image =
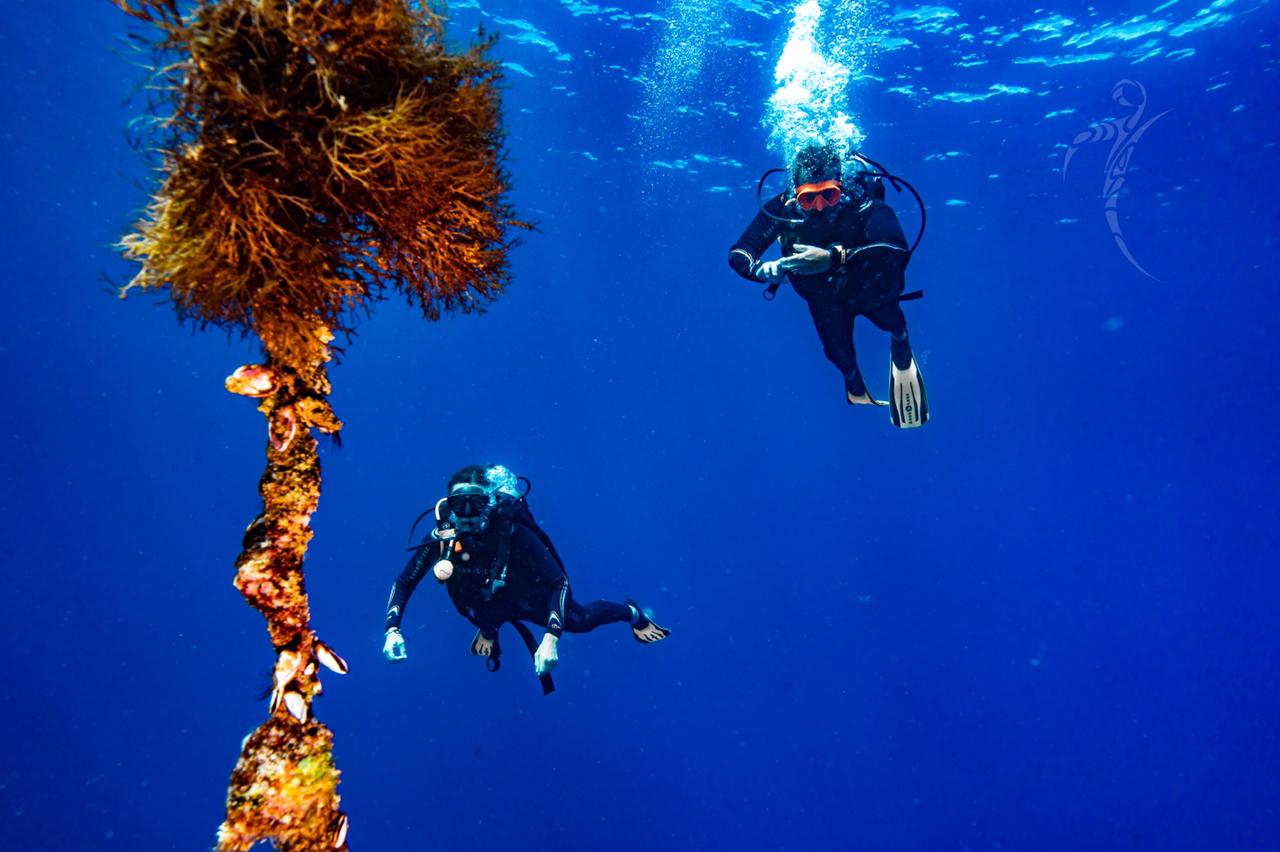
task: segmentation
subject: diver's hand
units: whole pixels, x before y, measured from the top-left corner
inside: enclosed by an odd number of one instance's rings
[[[757,279],[763,282],[771,282],[782,276],[786,270],[782,265],[784,261],[780,259],[779,260],[769,261],[758,264],[754,274]]]
[[[473,655],[485,657],[492,657],[495,640],[487,638],[482,633],[478,631],[473,639],[471,647],[471,651]]]
[[[392,662],[397,662],[407,660],[407,653],[403,637],[398,629],[393,627],[387,630],[383,651],[385,657]]]
[[[781,259],[779,263],[783,271],[796,273],[802,275],[811,275],[826,272],[831,266],[831,253],[823,248],[801,244],[795,244],[792,256]]]
[[[534,663],[535,673],[539,676],[550,673],[555,667],[558,661],[557,644],[558,638],[549,633],[544,636],[540,645],[534,655]]]

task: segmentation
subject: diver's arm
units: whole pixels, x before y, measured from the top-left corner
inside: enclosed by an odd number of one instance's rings
[[[549,614],[547,624],[547,634],[559,639],[563,631],[565,612],[570,593],[569,582],[566,575],[561,573],[552,585],[548,605]]]
[[[417,549],[402,572],[393,583],[391,594],[388,602],[383,653],[390,662],[400,662],[408,659],[404,640],[399,628],[408,600],[425,573],[427,564],[430,560],[429,551],[437,551],[437,547],[428,544]]]
[[[901,225],[893,209],[887,204],[883,202],[876,202],[866,221],[865,230],[865,238],[866,244],[873,244],[880,243],[906,250],[907,242]]]
[[[548,613],[546,627],[549,634],[558,638],[563,629],[566,611],[570,597],[570,589],[568,577],[549,537],[534,530],[522,523],[515,523],[513,527],[510,557],[510,566],[514,581],[519,588],[529,590],[521,594],[535,594],[539,597],[545,592]]]
[[[388,602],[385,626],[386,630],[399,629],[405,608],[409,599],[428,569],[428,564],[433,562],[439,548],[433,545],[418,547],[399,576],[395,579]]]
[[[548,604],[549,611],[545,634],[534,654],[534,669],[538,676],[549,674],[558,664],[558,642],[563,630],[565,610],[569,596],[569,582],[567,577],[552,560],[548,559],[544,564],[550,563],[554,566],[558,575],[553,579]]]
[[[520,566],[532,576],[537,586],[548,590],[547,606],[548,612],[546,627],[548,635],[558,639],[563,630],[565,614],[570,596],[570,587],[567,575],[560,562],[546,546],[523,527],[517,527],[521,546],[518,551],[520,562]]]
[[[568,576],[554,564],[556,575],[552,579],[548,607],[549,611],[545,634],[534,654],[534,671],[539,676],[549,674],[558,664],[558,643],[563,631],[565,611],[570,594]],[[547,559],[543,566],[553,561]]]
[[[848,244],[833,247],[834,265],[838,267],[852,267],[861,276],[896,279],[891,285],[891,289],[901,290],[905,282],[904,271],[909,257],[905,235],[895,213],[890,206],[882,202],[875,202],[866,220],[862,234]]]
[[[539,676],[550,673],[558,663],[558,641],[563,631],[570,592],[568,577],[549,539],[544,534],[540,535],[522,524],[516,524],[513,531],[511,568],[519,574],[522,587],[527,583],[529,589],[547,590],[547,611],[546,631],[534,655],[534,670]]]
[[[832,267],[835,260],[838,256],[838,246],[826,248],[797,243],[793,247],[793,254],[777,262],[780,270],[803,275],[816,275],[828,272]]]
[[[782,228],[781,223],[760,210],[730,250],[728,263],[741,277],[754,281],[762,280],[759,276],[762,264],[761,258],[777,238]],[[779,198],[773,198],[764,207],[776,216],[782,216],[784,211]]]

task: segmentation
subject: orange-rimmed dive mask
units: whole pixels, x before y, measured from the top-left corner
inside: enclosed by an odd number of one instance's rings
[[[842,194],[842,187],[839,180],[828,180],[826,181],[804,184],[796,187],[796,199],[800,209],[807,212],[813,210],[821,212],[838,203]]]

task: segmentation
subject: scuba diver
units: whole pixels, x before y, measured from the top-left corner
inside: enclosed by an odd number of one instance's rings
[[[387,609],[384,654],[393,663],[408,658],[400,628],[406,603],[428,571],[445,587],[454,606],[477,630],[471,644],[471,653],[485,658],[491,672],[500,668],[499,627],[511,623],[533,657],[534,668],[546,694],[554,688],[549,675],[558,662],[557,644],[562,632],[587,633],[604,624],[627,622],[636,640],[648,644],[667,638],[671,632],[653,622],[651,613],[629,598],[624,602],[596,601],[583,605],[573,599],[567,574],[550,538],[539,528],[528,506],[529,482],[502,465],[470,465],[459,470],[448,480],[448,495],[434,504],[435,528],[420,544],[409,548],[414,553],[393,585]],[[541,625],[546,631],[539,644],[523,621]],[[414,528],[432,510],[428,509],[414,522]]]
[[[856,152],[849,157],[861,170],[846,177],[841,151],[834,143],[810,143],[797,153],[789,170],[795,193],[785,192],[759,204],[759,212],[730,250],[728,263],[741,277],[770,284],[764,296],[771,300],[786,276],[798,294],[806,301],[826,356],[841,372],[848,404],[890,405],[893,424],[901,428],[919,427],[927,421],[929,413],[923,378],[912,352],[901,301],[919,298],[920,292],[904,294],[904,270],[916,245],[909,247],[893,209],[885,202],[884,178],[898,189],[904,183],[920,201],[912,186]],[[854,321],[857,316],[866,316],[876,327],[891,334],[890,400],[882,403],[869,393],[858,365],[853,338]],[[774,241],[779,240],[784,257],[767,262],[761,258]],[[761,178],[757,200],[769,175],[784,169],[773,169]]]

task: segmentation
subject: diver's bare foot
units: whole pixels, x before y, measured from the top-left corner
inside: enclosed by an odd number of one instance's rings
[[[874,399],[867,391],[860,395],[856,396],[849,392],[846,392],[846,397],[849,404],[854,405],[872,405],[880,407],[886,406],[888,403]]]
[[[633,634],[637,641],[648,644],[660,641],[668,637],[672,631],[659,626],[651,620],[650,612],[631,599],[627,599],[626,604],[635,613],[631,627]]]
[[[481,631],[477,631],[472,643],[471,649],[471,653],[478,656],[489,657],[493,655],[494,640],[486,639]]]
[[[660,641],[666,638],[670,635],[671,631],[661,627],[650,621],[649,621],[645,627],[633,627],[632,631],[637,641],[648,644]]]

